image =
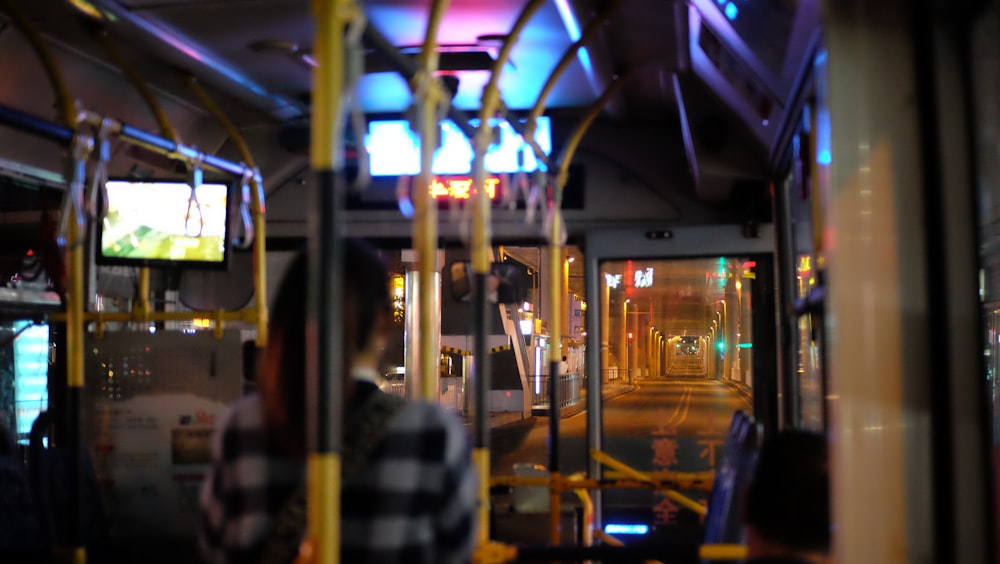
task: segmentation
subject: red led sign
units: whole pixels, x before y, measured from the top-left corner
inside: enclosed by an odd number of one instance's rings
[[[473,189],[473,179],[466,177],[448,177],[446,178],[435,178],[431,183],[429,188],[431,196],[435,199],[469,200],[474,192]],[[485,183],[487,194],[491,200],[496,200],[500,179],[495,177],[491,177],[486,179]]]

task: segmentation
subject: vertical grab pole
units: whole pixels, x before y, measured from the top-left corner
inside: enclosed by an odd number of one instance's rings
[[[418,104],[421,159],[421,167],[413,197],[415,212],[413,239],[418,252],[418,264],[420,328],[419,343],[421,396],[428,401],[437,401],[439,385],[440,330],[440,293],[437,275],[439,267],[437,263],[438,233],[437,205],[432,199],[429,189],[432,178],[432,166],[433,156],[438,144],[438,107],[443,97],[442,88],[433,74],[437,69],[436,37],[441,20],[451,0],[435,0],[431,9],[420,59],[421,70],[414,78],[414,89],[418,96]]]
[[[482,544],[489,540],[489,470],[490,466],[488,398],[491,386],[489,375],[486,341],[487,283],[491,263],[490,199],[486,191],[485,155],[492,136],[489,121],[500,104],[499,78],[521,31],[533,14],[544,4],[545,0],[531,0],[523,9],[503,44],[492,69],[489,81],[483,91],[478,129],[474,138],[473,181],[474,186],[471,255],[474,274],[474,311],[476,403],[476,433],[473,456],[479,479],[479,539]]]
[[[75,221],[69,221],[69,240],[74,242],[69,252],[69,259],[67,297],[67,372],[70,445],[72,477],[71,494],[71,533],[72,559],[75,564],[84,564],[87,559],[83,522],[83,445],[82,390],[84,383],[84,245],[76,240],[83,235]]]
[[[579,143],[603,107],[620,88],[628,76],[622,75],[612,82],[592,106],[569,138],[558,160],[558,168],[554,186],[549,231],[547,235],[549,241],[550,297],[553,316],[550,338],[552,342],[550,405],[550,469],[554,486],[558,481],[558,441],[559,427],[557,383],[559,366],[561,359],[561,329],[562,325],[559,309],[562,299],[562,284],[560,278],[563,274],[562,261],[562,247],[564,243],[564,229],[561,209],[564,188],[568,180],[568,169]],[[551,541],[556,545],[559,540],[559,497],[554,487],[550,497],[550,529]],[[600,415],[588,414],[588,440],[600,444]],[[599,377],[590,381],[599,380],[588,387],[588,409],[601,406]],[[601,500],[598,496],[594,508],[596,515],[600,518]],[[588,290],[594,285],[588,283]]]
[[[550,364],[549,409],[549,468],[551,480],[550,493],[550,541],[554,546],[560,543],[560,509],[561,489],[555,486],[559,483],[559,434],[561,411],[559,388],[561,381],[560,371],[562,352],[562,318],[563,264],[562,225],[561,202],[555,199],[552,203],[550,229],[547,235],[549,242],[549,297],[552,316],[550,323],[550,339],[551,343]]]
[[[307,404],[309,449],[307,473],[308,487],[307,534],[314,547],[315,561],[319,564],[337,564],[340,560],[340,508],[343,389],[344,329],[341,307],[344,275],[342,221],[344,193],[343,183],[337,181],[336,172],[342,161],[337,149],[337,135],[342,129],[341,97],[344,85],[345,64],[344,29],[353,8],[352,0],[313,0],[312,5],[316,23],[315,56],[318,64],[313,72],[313,113],[311,123],[311,165],[317,177],[309,217],[309,307],[307,316],[307,398],[315,398]]]

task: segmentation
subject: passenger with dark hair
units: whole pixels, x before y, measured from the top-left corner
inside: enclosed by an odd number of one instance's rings
[[[829,561],[830,541],[830,497],[827,443],[823,435],[802,431],[784,431],[764,441],[752,481],[746,492],[745,517],[749,555],[748,564],[821,564]]]
[[[435,404],[390,399],[373,384],[392,320],[387,273],[375,254],[357,241],[348,241],[345,250],[345,277],[343,307],[345,330],[344,393],[345,398],[341,544],[343,562],[386,562],[445,563],[470,561],[473,545],[476,492],[467,434],[458,419]],[[290,528],[297,551],[305,499],[306,419],[306,351],[307,265],[304,255],[296,259],[283,280],[271,312],[269,341],[259,360],[258,377],[260,392],[237,402],[221,425],[213,449],[214,465],[203,486],[201,497],[203,524],[199,540],[205,560],[222,563],[274,561],[274,554],[286,554],[280,531]],[[373,435],[373,426],[383,430]]]

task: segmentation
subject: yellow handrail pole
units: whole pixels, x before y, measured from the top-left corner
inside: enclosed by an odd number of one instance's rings
[[[269,314],[267,305],[266,250],[266,227],[264,194],[262,180],[256,172],[257,166],[248,145],[236,126],[200,85],[194,77],[189,75],[184,80],[203,106],[224,128],[237,149],[246,166],[255,172],[250,180],[252,184],[251,197],[251,215],[254,231],[253,251],[254,255],[254,289],[255,293],[254,304],[256,331],[256,347],[261,348],[266,346],[268,335],[268,324]]]
[[[180,145],[180,139],[155,95],[148,85],[124,56],[104,28],[96,28],[93,32],[94,37],[101,45],[112,61],[132,84],[143,99],[158,125],[161,135]]]
[[[136,89],[153,115],[160,129],[161,134],[180,145],[180,139],[154,94],[147,84],[135,70],[110,38],[105,29],[95,29],[94,36],[115,64]],[[139,271],[139,281],[136,300],[133,306],[136,311],[142,315],[150,313],[149,296],[150,271],[148,267],[142,267]]]
[[[549,442],[549,468],[554,481],[558,481],[559,469],[559,419],[561,415],[560,402],[558,397],[559,377],[559,370],[562,353],[562,314],[561,310],[563,286],[563,237],[564,229],[561,207],[563,191],[568,175],[568,167],[577,146],[585,133],[604,105],[621,85],[621,80],[617,80],[609,86],[587,114],[570,138],[561,156],[550,213],[549,228],[547,235],[549,246],[549,291],[550,309],[552,317],[550,321],[550,339]],[[550,493],[550,540],[554,545],[559,543],[559,493],[553,489]]]
[[[475,281],[475,293],[474,302],[476,411],[475,446],[473,456],[479,479],[479,539],[481,544],[488,540],[489,493],[488,489],[490,461],[489,448],[489,422],[487,397],[490,389],[485,333],[486,295],[486,280],[489,274],[491,258],[490,199],[485,188],[485,155],[491,137],[489,119],[499,106],[498,81],[515,42],[529,19],[544,4],[544,0],[531,0],[524,8],[507,36],[494,64],[489,80],[482,94],[479,127],[473,140],[474,156],[472,169],[474,186],[471,255]]]
[[[537,125],[537,120],[544,112],[549,94],[562,75],[576,57],[578,51],[589,42],[607,20],[611,18],[623,4],[624,0],[613,0],[604,10],[590,21],[581,34],[580,38],[568,47],[560,60],[551,72],[539,94],[535,104],[527,117],[524,136],[525,141],[531,145],[537,156],[543,156],[544,152],[534,139],[535,130]]]
[[[549,246],[549,291],[550,309],[552,317],[550,321],[550,335],[549,424],[549,468],[554,481],[559,479],[559,424],[561,416],[561,405],[559,397],[560,373],[562,350],[562,307],[563,265],[562,214],[558,202],[552,202],[550,228],[547,235]],[[559,544],[560,538],[559,529],[561,492],[554,487],[550,493],[550,543]]]
[[[67,272],[66,305],[66,357],[70,437],[70,447],[72,455],[71,470],[74,478],[70,488],[70,500],[71,546],[65,555],[68,561],[78,564],[85,564],[87,557],[82,534],[82,489],[81,485],[83,440],[82,433],[82,389],[84,381],[84,324],[83,319],[85,307],[84,282],[84,246],[78,240],[83,234],[75,220],[68,222],[67,240],[72,242],[66,253]],[[78,114],[75,101],[70,94],[64,78],[52,54],[33,24],[12,1],[0,0],[0,7],[11,17],[15,24],[27,38],[41,61],[56,95],[61,121],[70,128],[75,130],[78,124]],[[71,153],[75,151],[75,147],[71,147]]]
[[[439,371],[440,317],[436,314],[440,309],[440,293],[436,279],[437,272],[438,224],[437,204],[432,199],[429,189],[433,177],[432,168],[433,156],[438,144],[439,127],[437,117],[439,104],[443,98],[442,89],[434,75],[437,69],[438,59],[436,51],[438,28],[451,0],[435,0],[430,11],[423,47],[420,58],[421,69],[414,78],[414,90],[417,95],[421,159],[421,167],[413,196],[415,218],[413,228],[413,237],[418,256],[419,330],[420,383],[422,398],[428,401],[437,401]]]
[[[748,550],[746,546],[735,544],[708,544],[699,546],[699,558],[703,560],[718,560],[737,561],[746,559],[748,556]]]
[[[343,386],[342,363],[344,347],[341,299],[344,273],[342,227],[342,206],[336,174],[343,158],[336,154],[337,136],[342,129],[341,99],[345,80],[345,55],[344,32],[355,5],[351,0],[313,0],[312,5],[316,26],[314,54],[317,64],[313,72],[313,112],[311,120],[311,165],[316,175],[317,205],[310,217],[310,260],[310,293],[311,306],[307,323],[312,327],[317,338],[308,340],[307,397],[316,398],[310,403],[309,428],[307,537],[314,548],[315,561],[320,564],[337,564],[340,560],[340,510]]]
[[[51,84],[55,92],[61,121],[71,129],[75,129],[78,121],[75,101],[71,95],[61,72],[51,52],[46,45],[37,29],[18,7],[18,2],[10,0],[0,0],[0,8],[11,17],[16,27],[26,36],[42,63]]]
[[[601,96],[593,103],[564,146],[558,162],[558,171],[555,181],[554,199],[557,205],[561,207],[563,191],[567,181],[569,166],[576,151],[585,134],[604,106],[617,92],[628,78],[628,72],[615,78],[605,89]]]

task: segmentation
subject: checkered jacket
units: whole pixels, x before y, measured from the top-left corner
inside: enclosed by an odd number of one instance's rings
[[[458,420],[440,407],[420,402],[408,402],[393,418],[380,443],[342,489],[342,563],[450,563],[469,562],[473,548],[476,487],[466,432]],[[198,541],[205,560],[214,563],[257,562],[262,541],[267,536],[273,519],[304,479],[304,464],[284,457],[265,439],[262,428],[262,402],[255,394],[235,404],[218,430],[213,447],[213,464],[201,491],[202,525]]]

